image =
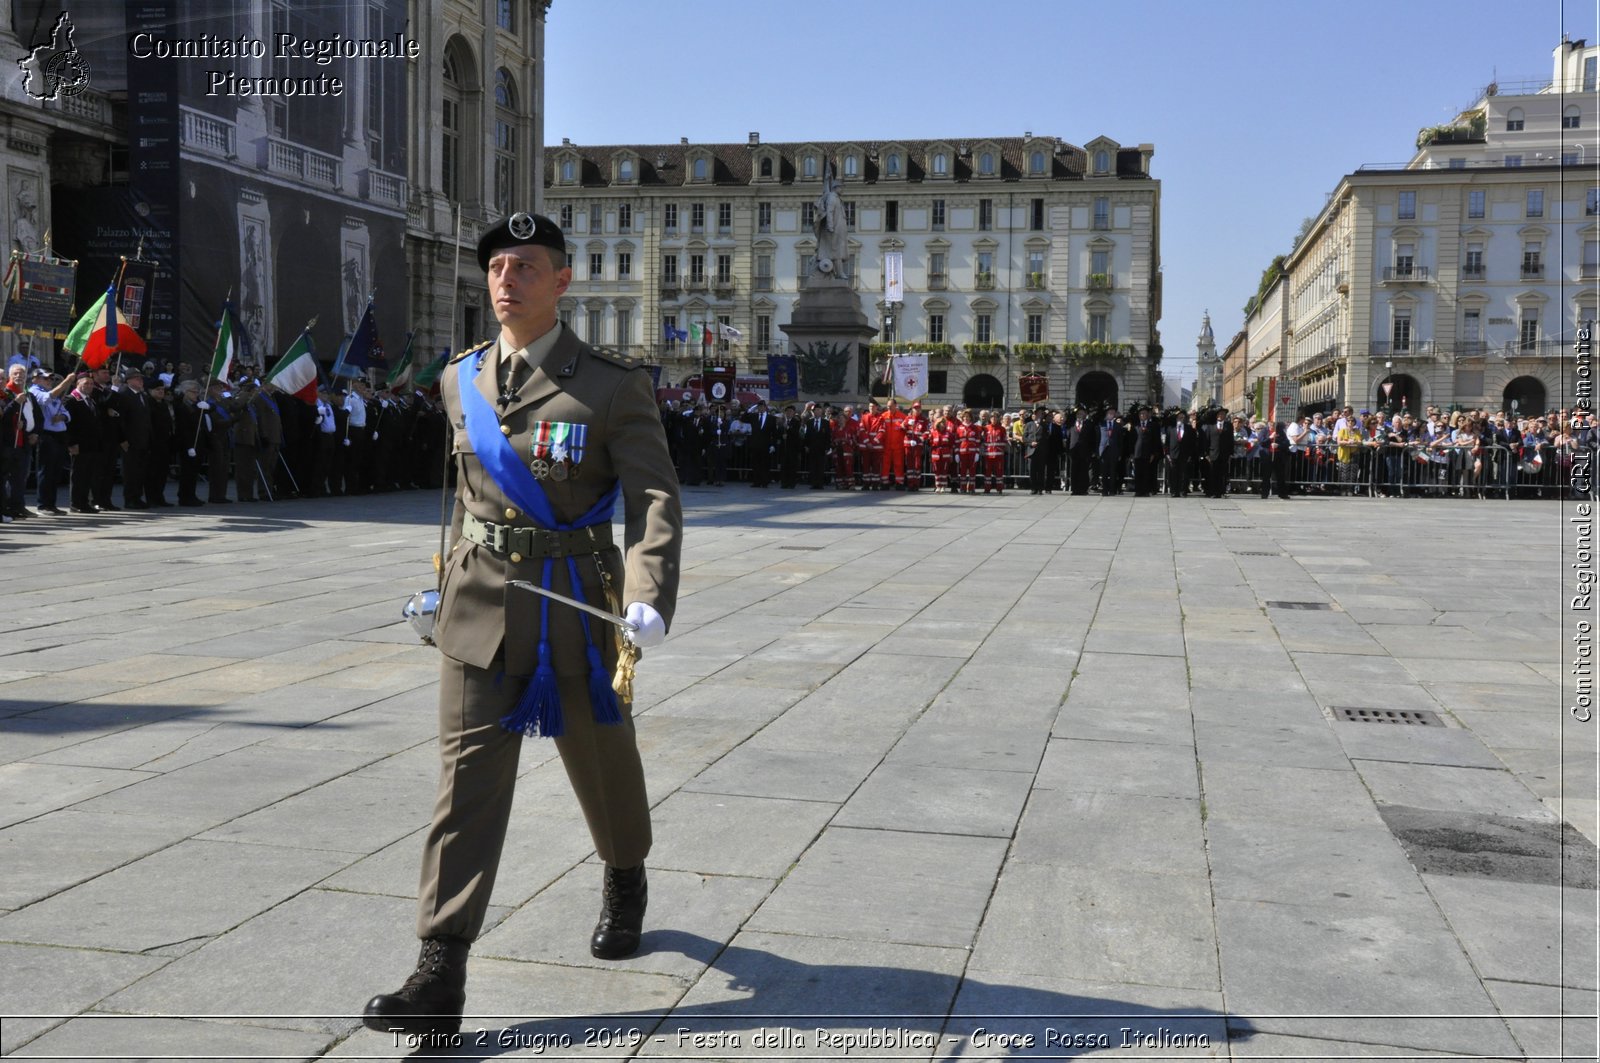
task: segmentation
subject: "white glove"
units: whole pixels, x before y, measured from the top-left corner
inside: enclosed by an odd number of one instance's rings
[[[347,447],[351,445],[351,441],[347,438],[343,440],[343,445]]]
[[[188,448],[186,453],[188,457],[192,458],[196,457],[196,452],[194,448]]]
[[[195,404],[197,409],[204,411],[208,411],[211,407],[208,401],[202,400]]]
[[[625,631],[625,636],[631,644],[641,649],[653,648],[663,643],[666,636],[666,626],[662,616],[652,607],[642,602],[633,602],[627,607],[625,619],[636,626],[636,631]]]
[[[373,432],[372,438],[375,443],[379,438],[379,433],[376,431]]]

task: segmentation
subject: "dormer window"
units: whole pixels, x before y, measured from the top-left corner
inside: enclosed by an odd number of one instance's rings
[[[568,158],[561,161],[560,176],[562,182],[567,183],[574,181],[575,177],[575,165],[574,160]]]
[[[948,158],[945,153],[941,152],[933,156],[931,169],[933,174],[939,176],[945,175],[948,171]]]
[[[892,153],[888,155],[886,163],[886,173],[890,176],[900,176],[900,157],[898,153]]]
[[[846,177],[856,177],[858,174],[858,159],[856,155],[851,154],[844,157],[844,173]]]
[[[1095,152],[1094,159],[1094,171],[1101,174],[1109,172],[1109,154],[1106,150],[1102,149]]]
[[[980,155],[979,164],[979,170],[980,174],[988,176],[994,174],[995,160],[992,152],[985,151]]]
[[[770,156],[761,158],[759,166],[759,176],[763,178],[771,178],[773,175],[773,163]]]
[[[706,179],[707,175],[707,160],[703,157],[694,159],[692,170],[693,179],[697,181],[702,181]]]
[[[817,158],[813,155],[806,155],[803,160],[803,168],[802,172],[804,177],[809,179],[817,177]]]
[[[1506,125],[1506,131],[1511,132],[1524,130],[1525,126],[1525,120],[1524,111],[1520,108],[1513,107],[1507,112]]]
[[[631,160],[625,159],[620,161],[618,168],[618,178],[620,182],[631,183],[634,179],[634,166]]]
[[[1039,175],[1045,173],[1045,157],[1043,152],[1037,151],[1031,152],[1029,166],[1030,174]]]

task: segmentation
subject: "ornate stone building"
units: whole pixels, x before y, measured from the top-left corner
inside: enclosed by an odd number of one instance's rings
[[[1285,265],[1288,288],[1283,372],[1301,384],[1300,400],[1306,409],[1450,406],[1543,410],[1570,404],[1573,386],[1565,370],[1577,328],[1598,316],[1600,268],[1600,181],[1595,177],[1596,67],[1600,49],[1580,40],[1558,44],[1549,80],[1491,85],[1453,123],[1421,130],[1415,155],[1404,164],[1365,166],[1345,176]]]
[[[746,373],[765,374],[767,356],[784,351],[783,331],[816,252],[811,217],[829,161],[839,176],[850,234],[845,269],[881,342],[931,350],[932,400],[1017,405],[1017,378],[1026,371],[1046,374],[1052,402],[1159,400],[1160,188],[1150,171],[1151,145],[1126,147],[1101,136],[1080,147],[1044,136],[767,143],[753,132],[746,143],[579,146],[566,140],[547,149],[546,204],[568,235],[574,278],[561,313],[588,341],[628,349],[664,366],[674,380],[698,370],[701,352],[666,340],[665,327],[730,324],[744,339],[716,353]],[[883,301],[885,254],[903,254],[905,301],[897,316]]]

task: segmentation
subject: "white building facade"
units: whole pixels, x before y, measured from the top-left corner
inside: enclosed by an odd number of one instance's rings
[[[1150,176],[1151,145],[1125,147],[1102,137],[1081,148],[1050,137],[1032,136],[916,141],[765,143],[753,132],[747,143],[578,146],[566,141],[547,150],[545,205],[567,234],[574,278],[560,311],[583,339],[639,354],[677,379],[698,369],[703,351],[668,341],[666,328],[727,324],[744,338],[712,353],[746,373],[765,374],[767,356],[786,351],[781,325],[789,321],[815,254],[813,214],[826,166],[835,166],[850,230],[847,272],[882,343],[932,351],[930,399],[982,405],[1016,404],[1021,374],[1044,374],[1052,402],[1159,400],[1159,183]],[[891,251],[903,255],[905,300],[895,315],[884,301],[884,260]]]

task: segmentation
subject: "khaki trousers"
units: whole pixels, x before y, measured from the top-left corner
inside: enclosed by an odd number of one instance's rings
[[[528,680],[507,676],[495,683],[499,660],[487,671],[441,655],[439,715],[440,780],[435,812],[425,840],[419,891],[418,937],[449,935],[473,941],[481,930],[494,884],[509,819],[522,737],[504,730],[497,721],[512,712]],[[649,807],[629,704],[622,705],[623,724],[605,727],[594,723],[584,675],[559,678],[565,734],[554,741],[588,825],[597,854],[610,866],[629,868],[643,864],[651,845]]]

